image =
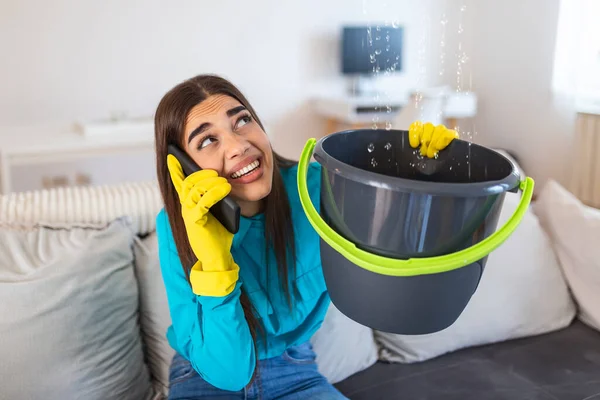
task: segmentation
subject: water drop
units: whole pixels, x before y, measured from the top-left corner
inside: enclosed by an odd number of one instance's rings
[[[385,149],[389,151],[392,147],[391,143],[388,142],[387,144],[386,142]]]
[[[375,54],[371,54],[370,57],[370,61],[371,63],[375,63],[376,61],[376,59]]]
[[[375,121],[372,125],[372,129],[375,130],[379,129],[378,128],[378,126],[376,122]]]
[[[380,55],[381,53],[381,49],[375,49],[374,53],[376,54],[374,55]]]
[[[400,24],[399,23],[398,21],[393,21],[392,23],[392,27],[394,28],[398,28]]]
[[[387,113],[391,113],[392,109],[390,105],[386,105],[386,111]]]
[[[391,48],[391,45],[387,44],[389,45],[386,45],[386,52],[389,52]]]
[[[377,165],[377,162],[374,157],[373,159],[372,157],[371,161],[371,165],[374,167],[378,166]]]
[[[379,35],[378,34],[375,38],[376,42],[377,41],[381,40],[381,36]]]
[[[375,147],[373,143],[371,143],[367,146],[369,147],[367,148],[369,152],[373,152],[375,148]]]
[[[452,170],[452,166],[451,167],[450,165],[449,170]]]
[[[444,16],[442,20],[440,21],[443,26],[444,24],[444,26],[448,23],[448,19]]]
[[[391,122],[386,122],[385,129],[389,131],[390,130],[392,129],[392,125]]]
[[[464,11],[462,12],[466,11],[467,7],[466,5],[462,5],[460,9],[460,11]]]
[[[390,40],[390,35],[388,34],[386,34],[386,41],[389,42]]]
[[[381,31],[381,27],[379,26],[377,26],[376,29],[378,32]]]

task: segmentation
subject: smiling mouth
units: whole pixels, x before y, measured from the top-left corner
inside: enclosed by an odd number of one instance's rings
[[[260,164],[260,159],[258,159],[241,169],[237,171],[230,175],[231,179],[236,179],[240,178],[249,174],[255,170],[260,167],[261,163]]]

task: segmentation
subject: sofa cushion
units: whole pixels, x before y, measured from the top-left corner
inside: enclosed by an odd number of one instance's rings
[[[586,206],[557,182],[550,180],[541,191],[535,210],[542,224],[552,239],[566,279],[578,306],[578,318],[588,325],[600,331],[600,210]]]
[[[169,344],[166,336],[166,332],[171,323],[168,302],[159,264],[157,236],[154,232],[142,239],[136,238],[134,246],[135,262],[135,268],[140,290],[140,321],[142,336],[145,347],[146,362],[150,370],[156,391],[166,397],[168,393],[170,364],[175,352]]]
[[[344,315],[331,303],[321,327],[313,336],[311,340],[316,356],[316,360],[319,371],[331,383],[337,383],[356,373],[368,368],[374,364],[377,360],[378,349],[374,340],[372,329],[359,324]]]
[[[133,265],[133,233],[129,222],[119,219],[102,226],[71,227],[41,226],[22,228],[0,227],[0,347],[0,399],[133,399],[146,399],[152,396],[149,374],[145,365],[138,321],[138,292]]]
[[[442,331],[431,334],[410,336],[375,332],[375,336],[381,346],[380,357],[384,361],[409,363],[426,360],[458,349],[540,334],[560,329],[569,325],[575,315],[575,308],[547,234],[543,231],[535,214],[529,209],[512,236],[498,248],[490,254],[478,288],[460,317],[454,324]],[[498,224],[498,228],[513,215],[520,198],[519,194],[507,193]]]

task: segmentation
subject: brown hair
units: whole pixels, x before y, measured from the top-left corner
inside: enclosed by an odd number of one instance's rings
[[[178,196],[170,177],[166,162],[168,144],[175,144],[183,148],[185,122],[190,110],[210,96],[219,94],[229,96],[239,101],[250,113],[264,131],[263,126],[255,111],[243,94],[230,82],[220,77],[212,75],[200,75],[180,83],[164,95],[157,108],[155,115],[155,127],[156,159],[158,182],[178,253],[185,273],[188,278],[192,266],[197,260],[190,246],[181,214],[181,207]],[[292,167],[296,162],[287,159],[273,152],[274,158],[273,179],[271,193],[266,197],[264,206],[266,251],[273,250],[276,258],[280,283],[291,307],[292,301],[289,286],[288,274],[295,275],[295,255],[294,234],[288,197],[279,169]],[[240,301],[255,344],[257,331],[263,331],[254,313],[253,307],[246,293],[242,291]]]

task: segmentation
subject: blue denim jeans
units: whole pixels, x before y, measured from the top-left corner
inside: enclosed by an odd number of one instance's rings
[[[290,348],[281,356],[259,361],[259,372],[251,386],[237,392],[226,391],[215,387],[203,380],[192,367],[190,363],[178,354],[174,357],[170,370],[170,383],[169,400],[188,399],[224,399],[297,400],[338,400],[347,399],[328,382],[325,377],[318,372],[312,345],[308,342],[303,344]]]

